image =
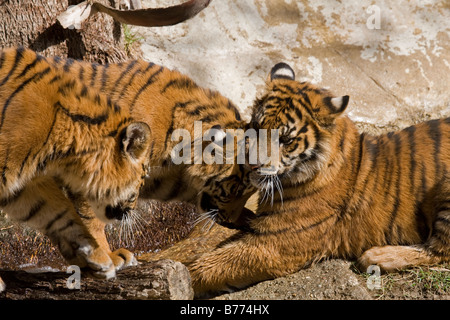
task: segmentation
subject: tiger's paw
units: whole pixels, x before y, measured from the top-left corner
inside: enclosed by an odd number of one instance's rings
[[[81,246],[77,251],[77,256],[86,262],[81,265],[88,268],[88,273],[93,275],[94,277],[102,279],[110,279],[116,277],[116,269],[114,264],[107,252],[99,247],[95,248],[88,246]]]
[[[117,271],[125,267],[138,265],[138,261],[137,260],[131,252],[123,248],[120,248],[109,254],[110,257],[115,267],[116,272]]]
[[[362,271],[366,271],[370,265],[378,265],[382,271],[389,272],[393,272],[414,266],[432,263],[432,259],[422,247],[416,246],[376,246],[364,252],[357,262],[358,268]]]

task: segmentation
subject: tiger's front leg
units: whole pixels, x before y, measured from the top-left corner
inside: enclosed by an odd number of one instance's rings
[[[98,219],[93,211],[83,197],[75,195],[68,195],[74,205],[83,223],[86,227],[88,231],[99,245],[101,247],[108,253],[117,271],[123,268],[123,267],[134,266],[138,264],[137,260],[131,252],[124,248],[120,248],[114,251],[111,251],[105,232],[105,223]]]
[[[49,237],[53,244],[57,246],[63,256],[69,264],[77,265],[88,270],[96,277],[109,279],[115,277],[115,266],[109,254],[109,247],[105,247],[103,243],[98,243],[83,222],[73,204],[52,177],[43,177],[35,179],[29,183],[19,192],[14,196],[8,198],[3,208],[12,219],[22,222],[40,231]]]
[[[306,261],[301,257],[294,261],[288,256],[281,254],[283,248],[273,245],[268,245],[262,240],[252,236],[242,233],[236,237],[241,237],[198,257],[194,260],[186,264],[190,272],[193,286],[196,297],[202,297],[223,292],[231,292],[243,288],[261,281],[272,279],[297,271]]]

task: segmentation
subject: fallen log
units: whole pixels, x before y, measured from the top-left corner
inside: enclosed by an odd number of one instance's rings
[[[56,272],[35,273],[23,271],[0,271],[0,275],[6,285],[6,290],[0,294],[0,299],[22,300],[29,299],[70,300],[122,300],[126,299],[135,300],[149,299],[156,300],[182,300],[193,299],[194,295],[188,270],[182,263],[169,260],[161,260],[153,262],[143,262],[137,266],[126,268],[118,272],[116,279],[104,280],[87,277],[82,274],[78,286],[74,285],[73,278],[74,273]]]

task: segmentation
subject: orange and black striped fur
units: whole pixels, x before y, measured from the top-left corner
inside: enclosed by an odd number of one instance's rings
[[[181,200],[197,204],[201,211],[212,212],[226,216],[233,213],[234,207],[245,201],[246,190],[254,187],[246,186],[234,193],[234,187],[240,183],[244,170],[233,164],[207,164],[203,161],[199,164],[173,164],[171,156],[172,148],[181,142],[177,139],[172,139],[172,133],[177,129],[186,129],[194,139],[194,121],[201,121],[203,134],[212,128],[241,128],[244,124],[236,107],[227,99],[218,93],[198,86],[186,76],[150,62],[135,60],[122,63],[101,65],[57,57],[45,58],[22,48],[3,51],[2,90],[7,90],[2,96],[6,105],[4,126],[17,126],[17,121],[9,119],[10,103],[22,101],[35,113],[39,109],[29,107],[41,102],[49,101],[51,111],[59,110],[56,118],[41,111],[38,118],[43,125],[65,116],[75,125],[76,135],[69,129],[60,131],[70,145],[73,136],[93,140],[101,138],[84,132],[84,128],[103,128],[115,114],[128,114],[135,121],[143,122],[151,128],[148,169],[149,173],[140,192],[140,197],[164,200]],[[110,251],[104,232],[104,222],[96,218],[92,209],[75,191],[65,195],[73,202],[80,217],[99,246]],[[24,150],[25,154],[20,156],[18,172],[25,171],[20,167],[34,166],[38,169],[56,159],[56,155],[63,156],[74,148],[84,151],[83,157],[93,157],[82,145],[74,144],[73,148],[61,151],[53,150],[49,140],[43,147],[47,147],[53,156],[37,158],[37,150]],[[30,145],[40,146],[37,136],[36,128],[28,125],[16,130],[19,142],[25,131],[30,131]],[[116,175],[115,179],[134,180],[137,184],[140,179],[124,172],[111,170],[105,175],[95,175],[96,179]],[[119,129],[126,126],[128,118],[118,124],[115,132],[113,126],[105,135],[114,137],[122,134]],[[73,108],[91,106],[76,113],[65,104],[66,99],[73,102]],[[115,264],[127,263],[133,256],[121,254],[125,261],[114,261]],[[25,111],[19,124],[30,115]],[[12,157],[10,153],[3,155],[9,162]],[[200,147],[208,146],[212,142],[205,141]],[[114,164],[103,161],[103,166]],[[12,172],[7,170],[3,173],[7,176]],[[220,190],[215,186],[220,183]]]
[[[212,212],[218,216],[232,215],[237,207],[244,203],[254,188],[250,185],[245,185],[241,183],[245,171],[235,164],[217,163],[207,164],[203,161],[199,164],[195,164],[194,153],[190,164],[174,164],[171,157],[173,148],[179,144],[181,140],[172,138],[173,132],[178,129],[186,130],[192,138],[191,150],[194,150],[195,139],[194,122],[200,121],[204,136],[211,129],[230,129],[243,128],[245,124],[234,104],[228,99],[214,91],[200,87],[189,77],[156,64],[140,60],[135,60],[122,63],[101,65],[66,59],[56,58],[52,59],[53,64],[83,84],[82,90],[73,94],[83,96],[85,89],[92,89],[102,96],[106,96],[108,101],[117,102],[128,107],[133,118],[146,123],[152,128],[152,140],[150,149],[150,172],[140,193],[140,197],[165,201],[176,200],[189,202],[197,205],[200,212]],[[102,231],[97,233],[99,241],[107,242]],[[212,142],[204,141],[200,147],[205,148]],[[103,230],[103,226],[97,226],[98,230]],[[235,190],[235,185],[243,186]]]
[[[0,207],[12,218],[37,229],[49,236],[69,263],[91,268],[98,276],[113,277],[119,264],[112,261],[118,259],[123,262],[119,255],[125,255],[120,251],[113,253],[98,244],[81,218],[78,209],[83,203],[90,205],[98,218],[107,221],[116,218],[120,219],[133,206],[146,172],[150,147],[150,129],[147,124],[133,121],[128,109],[119,103],[113,102],[91,90],[51,61],[22,48],[2,50],[0,54]],[[134,263],[133,256],[129,254],[128,263]],[[83,91],[82,95],[72,94]]]
[[[269,78],[265,94],[255,102],[252,113],[252,125],[258,129],[279,129],[279,158],[270,164],[249,166],[251,184],[261,187],[261,181],[268,178],[263,172],[271,166],[271,178],[280,180],[282,187],[273,196],[273,205],[270,200],[261,202],[255,216],[249,223],[249,230],[239,232],[189,264],[196,294],[246,286],[262,280],[279,277],[296,271],[326,257],[357,259],[364,272],[369,265],[379,265],[382,270],[390,271],[416,265],[450,262],[450,122],[450,118],[425,122],[400,131],[378,136],[360,134],[352,121],[347,117],[342,115],[348,104],[349,96],[335,97],[327,90],[320,89],[309,83],[295,81],[292,69],[287,64],[278,64],[273,69]]]

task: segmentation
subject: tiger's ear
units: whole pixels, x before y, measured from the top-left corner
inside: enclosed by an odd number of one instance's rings
[[[327,125],[332,123],[339,116],[343,113],[348,105],[349,99],[349,95],[339,97],[335,97],[329,96],[322,99],[322,105],[318,105],[315,111],[317,118],[322,124]]]
[[[146,123],[140,122],[135,122],[126,127],[123,131],[121,142],[121,151],[126,154],[130,156],[133,160],[140,160],[142,156],[147,156],[147,152],[150,146],[150,133],[151,135],[150,127]]]
[[[336,97],[328,97],[324,98],[324,103],[326,107],[331,115],[339,115],[343,113],[348,105],[349,99],[349,95],[344,95],[346,96]]]
[[[269,81],[272,81],[276,79],[282,79],[295,80],[295,73],[293,69],[287,64],[283,62],[279,62],[281,63],[276,64],[272,69],[269,76]]]

